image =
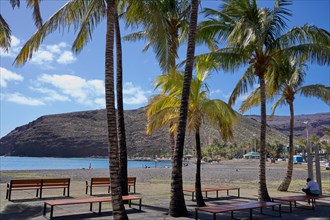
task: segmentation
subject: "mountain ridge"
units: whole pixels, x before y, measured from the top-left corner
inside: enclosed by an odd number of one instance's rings
[[[4,137],[0,139],[0,155],[14,156],[59,157],[104,157],[108,155],[107,144],[106,120],[105,109],[100,110],[92,110],[42,116],[27,124],[16,128]],[[125,120],[127,139],[128,157],[170,156],[168,135],[166,127],[150,136],[145,134],[146,120],[146,113],[144,108],[125,111]],[[244,116],[240,115],[240,123],[234,126],[234,139],[226,144],[236,144],[239,146],[246,146],[254,142],[255,137],[260,131],[260,125],[256,116]],[[218,132],[214,128],[209,125],[203,125],[201,131],[202,146],[212,143],[213,139],[218,139],[223,143]],[[268,123],[267,141],[271,143],[277,140],[283,143],[288,143],[288,136],[272,128],[272,126],[281,128],[282,125]],[[194,135],[188,133],[185,143],[185,153],[190,153],[195,146]],[[327,118],[326,123],[330,124],[329,118],[330,114],[326,114],[322,119]],[[287,119],[279,120],[280,121],[287,121]],[[311,121],[311,126],[315,124]],[[303,136],[303,131],[299,135]],[[301,125],[297,128],[301,129]]]

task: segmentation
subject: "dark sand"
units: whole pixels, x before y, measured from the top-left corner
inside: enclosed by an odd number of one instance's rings
[[[35,199],[35,191],[13,191],[12,203],[5,200],[6,184],[11,179],[40,178],[50,178],[67,177],[71,178],[71,189],[70,196],[74,198],[88,197],[90,195],[85,195],[85,181],[92,177],[109,176],[108,169],[80,169],[78,170],[53,170],[19,171],[1,171],[0,187],[1,197],[0,196],[1,209],[0,220],[19,219],[45,219],[42,214],[43,206],[43,201],[51,199],[62,199],[61,194],[61,190],[46,190],[43,194],[43,199]],[[237,198],[237,191],[231,191],[228,197],[224,191],[219,193],[220,198],[215,200],[215,193],[208,193],[209,198],[205,199],[206,205],[216,205],[234,202],[251,201],[257,201],[259,160],[235,160],[231,161],[226,161],[216,164],[203,164],[202,169],[202,187],[217,186],[236,186],[241,188],[241,197]],[[170,197],[170,184],[171,168],[133,168],[129,170],[129,176],[137,176],[137,194],[143,196],[143,202],[142,212],[127,207],[127,210],[129,219],[195,219],[194,210],[196,206],[195,202],[192,202],[190,194],[185,195],[186,205],[190,215],[186,218],[173,218],[167,215]],[[269,195],[274,196],[293,195],[302,194],[300,190],[304,186],[307,173],[306,165],[294,165],[293,179],[288,192],[279,192],[276,190],[286,173],[286,162],[278,162],[274,164],[267,163],[267,184]],[[60,216],[53,219],[112,219],[111,214],[111,205],[105,204],[103,206],[104,213],[100,216],[95,213],[89,212],[89,204],[79,205],[55,207],[54,216]],[[303,202],[298,203],[298,208],[294,208],[293,213],[283,213],[282,219],[329,219],[330,213],[330,198],[326,197],[319,201],[315,211],[311,210],[307,203]],[[183,167],[184,188],[189,188],[194,186],[195,173],[195,164],[190,164],[186,167]],[[261,215],[257,208],[253,213],[253,219],[279,219],[277,212],[272,212],[270,208],[265,210],[266,215]],[[330,171],[322,169],[322,174],[323,194],[330,195]],[[235,212],[235,218],[240,219],[248,219],[249,215],[248,211]],[[231,219],[230,213],[217,214],[217,219]],[[209,214],[201,214],[198,219],[213,219],[213,216]],[[106,189],[101,188],[93,191],[98,194],[105,195]],[[283,210],[288,212],[288,205],[283,205]],[[97,204],[94,211],[97,211]]]

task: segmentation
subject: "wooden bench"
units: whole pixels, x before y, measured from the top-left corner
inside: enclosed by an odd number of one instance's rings
[[[108,189],[108,193],[110,193],[111,183],[111,179],[107,177],[97,177],[95,178],[91,178],[90,185],[87,180],[86,183],[86,189],[85,193],[88,194],[88,188],[90,188],[90,195],[93,195],[93,187],[107,187]],[[136,177],[128,177],[128,190],[130,193],[131,186],[134,187],[134,193],[136,193]]]
[[[227,204],[223,205],[209,206],[195,208],[195,216],[196,220],[198,219],[198,211],[203,212],[212,213],[213,215],[213,219],[216,220],[216,214],[219,213],[231,212],[231,218],[233,218],[233,211],[249,210],[250,214],[249,219],[252,219],[252,210],[256,208],[260,208],[261,215],[263,212],[262,208],[272,207],[273,211],[274,210],[274,206],[279,206],[279,217],[281,217],[281,203],[271,202],[265,202],[259,201],[257,202],[253,202],[235,203]]]
[[[53,217],[54,207],[57,206],[69,205],[84,204],[89,203],[90,205],[90,211],[92,211],[93,207],[92,208],[94,202],[99,204],[98,211],[99,216],[101,213],[102,202],[112,202],[112,197],[90,197],[86,198],[70,199],[60,200],[55,200],[45,201],[44,204],[43,215],[46,216],[47,205],[48,206],[50,206],[50,219],[54,218]],[[142,197],[138,196],[127,195],[129,196],[124,196],[122,197],[123,201],[128,201],[129,203],[129,207],[131,207],[133,199],[134,200],[139,200],[139,211],[141,211],[142,201]]]
[[[308,201],[309,205],[311,203],[313,211],[315,209],[316,201],[316,199],[322,198],[322,196],[318,196],[304,195],[293,195],[295,196],[291,196],[273,197],[272,198],[271,197],[272,201],[278,200],[276,201],[282,201],[289,202],[290,209],[290,213],[292,213],[292,202],[294,202],[294,206],[297,207],[297,201]]]
[[[15,180],[11,180],[10,183],[7,183],[6,200],[7,198],[10,202],[11,201],[11,197],[12,191],[17,190],[36,190],[36,197],[42,198],[42,191],[45,189],[54,189],[63,188],[63,195],[65,195],[66,188],[67,190],[67,195],[69,198],[70,178],[58,178],[56,179],[29,179]]]
[[[227,196],[229,196],[229,191],[232,190],[237,190],[238,196],[239,198],[240,196],[240,188],[236,187],[229,187],[223,186],[225,187],[218,187],[206,188],[202,188],[201,191],[204,192],[205,192],[205,196],[207,199],[208,195],[208,191],[209,192],[215,191],[216,193],[216,197],[218,200],[218,192],[221,191],[227,191]],[[196,188],[192,188],[188,189],[185,189],[182,191],[192,193],[192,201],[194,201],[195,189]]]

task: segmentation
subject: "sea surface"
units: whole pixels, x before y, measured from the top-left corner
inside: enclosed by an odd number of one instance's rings
[[[22,157],[0,156],[0,170],[32,170],[55,169],[71,169],[108,168],[109,166],[109,159],[91,158],[62,158],[40,157]],[[162,161],[128,160],[128,168],[158,167],[166,167],[171,166],[171,161]]]

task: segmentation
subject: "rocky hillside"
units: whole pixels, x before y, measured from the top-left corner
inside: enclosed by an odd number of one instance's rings
[[[23,156],[76,157],[94,157],[107,156],[107,143],[106,120],[105,110],[95,110],[93,111],[87,111],[43,116],[25,125],[16,128],[7,135],[0,139],[0,155]],[[144,107],[136,110],[129,110],[125,112],[128,154],[130,156],[169,156],[169,144],[167,130],[165,129],[150,136],[145,134],[146,122],[145,111]],[[235,125],[234,132],[234,140],[230,143],[235,143],[240,146],[245,146],[254,141],[253,134],[259,134],[259,124],[256,120],[241,116],[239,124]],[[203,145],[210,143],[215,139],[221,139],[217,131],[206,124],[201,130],[201,138]],[[268,142],[273,142],[277,140],[283,143],[288,143],[287,136],[268,126]],[[186,142],[185,153],[188,153],[194,146],[195,141],[192,135],[188,135]]]
[[[329,137],[325,137],[325,131],[330,128],[330,112],[328,113],[322,113],[307,115],[299,115],[295,116],[294,127],[294,134],[295,138],[303,138],[305,139],[307,134],[306,129],[306,124],[303,122],[308,122],[308,132],[310,137],[314,135],[324,139],[329,140]],[[267,122],[269,126],[276,129],[280,131],[288,136],[290,127],[289,128],[289,124],[290,116],[275,116],[272,121],[268,120]],[[260,116],[253,115],[249,116],[245,116],[255,120],[260,121]]]

